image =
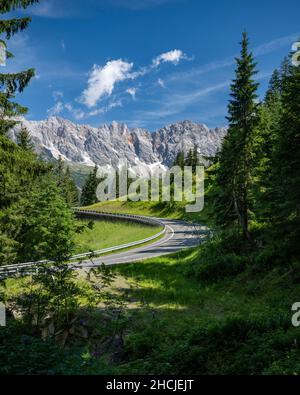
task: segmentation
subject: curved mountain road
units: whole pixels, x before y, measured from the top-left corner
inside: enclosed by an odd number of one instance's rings
[[[117,214],[104,214],[105,216],[120,217],[124,219],[149,223],[157,222],[161,225],[165,227],[165,232],[163,238],[154,240],[151,244],[141,244],[129,250],[124,250],[125,247],[131,246],[129,245],[113,247],[120,250],[110,255],[96,256],[92,258],[88,252],[84,257],[78,255],[73,257],[71,266],[76,270],[100,266],[104,264],[109,266],[112,265],[130,263],[158,257],[176,252],[188,248],[196,247],[206,239],[209,231],[208,228],[185,221],[153,218],[140,216],[129,216]],[[0,267],[0,279],[8,278],[12,275],[27,275],[34,272],[47,263],[52,263],[49,261],[27,263],[10,265]],[[97,217],[104,215],[97,212],[86,211],[83,213]],[[102,249],[103,253],[107,251]]]
[[[109,265],[113,265],[125,263],[135,262],[147,259],[158,257],[169,254],[174,253],[183,249],[195,247],[202,243],[207,236],[208,231],[206,227],[189,223],[185,221],[163,219],[159,219],[166,227],[166,233],[162,238],[150,244],[126,251],[120,252],[113,254],[94,258],[91,260],[81,262],[79,267],[88,268],[98,266],[102,264]]]

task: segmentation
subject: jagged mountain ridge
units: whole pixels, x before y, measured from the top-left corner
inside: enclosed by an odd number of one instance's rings
[[[224,127],[209,129],[206,125],[185,121],[169,125],[153,133],[141,128],[128,128],[127,125],[114,122],[110,125],[104,125],[98,128],[85,125],[78,125],[59,117],[51,117],[44,121],[30,121],[23,119],[22,123],[29,131],[38,152],[50,160],[61,156],[64,160],[78,164],[106,166],[117,166],[120,160],[126,159],[131,166],[162,166],[171,167],[179,151],[187,152],[197,144],[200,156],[214,156],[221,145],[223,139],[228,129]],[[16,140],[16,135],[20,126],[12,131],[12,138]]]

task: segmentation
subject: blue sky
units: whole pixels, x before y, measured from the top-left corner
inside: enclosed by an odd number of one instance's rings
[[[133,127],[144,127],[155,130],[167,124],[187,119],[213,127],[225,125],[230,80],[234,77],[234,57],[238,54],[241,33],[245,28],[249,34],[252,48],[256,56],[259,73],[257,77],[260,83],[260,96],[265,90],[271,73],[280,63],[300,34],[299,16],[300,6],[299,0],[252,0],[251,2],[227,0],[41,0],[40,4],[30,8],[25,13],[33,16],[33,21],[27,32],[16,35],[10,43],[10,48],[17,57],[6,66],[7,71],[15,71],[29,67],[36,67],[37,76],[27,89],[17,100],[29,107],[28,119],[39,120],[55,114],[78,123],[96,126],[114,121],[124,122]]]

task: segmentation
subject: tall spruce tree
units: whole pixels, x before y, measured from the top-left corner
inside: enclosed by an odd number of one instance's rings
[[[194,169],[199,165],[199,161],[198,146],[196,145],[194,146],[193,155],[193,162],[192,160],[193,164],[192,165]]]
[[[60,156],[56,165],[54,169],[54,177],[55,175],[57,185],[63,197],[70,207],[76,206],[79,201],[79,197],[78,190],[73,179],[71,175],[70,168],[69,166],[65,167],[64,161]]]
[[[9,140],[6,135],[9,130],[17,123],[15,117],[25,114],[27,109],[13,101],[16,92],[22,92],[34,75],[34,70],[31,69],[17,73],[0,73],[0,209],[3,207],[8,207],[17,200],[22,193],[21,189],[28,188],[29,180],[28,178],[36,175],[41,171],[43,167],[41,163],[37,163],[36,158],[29,150],[25,154],[23,149]],[[27,28],[30,22],[30,18],[26,18],[0,19],[0,39],[7,49],[6,41],[16,34]],[[0,2],[0,14],[11,12],[19,8],[25,9],[30,5],[39,1],[19,0],[5,0]],[[14,56],[7,50],[7,58],[9,59]]]
[[[270,223],[275,197],[272,187],[273,179],[273,165],[275,149],[276,149],[280,126],[279,124],[282,112],[282,88],[281,73],[276,69],[271,77],[265,99],[260,108],[260,115],[258,125],[256,129],[253,147],[254,156],[253,183],[253,194],[255,198],[255,212],[256,218],[260,221],[264,221]]]
[[[17,122],[15,117],[25,114],[27,109],[14,102],[14,97],[17,92],[22,92],[34,75],[34,70],[30,69],[16,73],[1,73],[0,76],[0,264],[13,263],[16,255],[16,237],[20,230],[20,223],[24,215],[23,209],[25,201],[34,181],[41,175],[49,171],[49,166],[37,160],[36,155],[30,150],[16,144],[7,137],[7,133]],[[14,35],[22,31],[27,28],[30,22],[30,18],[0,19],[0,36],[1,44],[5,46],[8,61],[14,56],[9,51],[7,41]],[[19,8],[25,9],[30,5],[39,1],[13,0],[4,0],[0,2],[0,13],[2,14],[11,12]]]
[[[185,160],[185,165],[188,166],[193,166],[193,151],[194,150],[190,149]]]
[[[71,167],[67,166],[64,176],[65,196],[66,202],[71,206],[77,206],[79,202],[79,195],[77,187],[73,178],[71,174],[70,168]]]
[[[98,184],[98,180],[97,176],[98,168],[96,165],[93,170],[90,173],[82,190],[81,199],[81,204],[82,206],[86,206],[91,205],[97,202],[97,199],[96,192]]]
[[[279,70],[277,69],[275,69],[273,73],[269,82],[269,86],[265,96],[265,101],[267,104],[271,104],[273,99],[281,93],[281,74]]]
[[[279,123],[279,129],[278,142],[275,153],[273,162],[274,176],[273,190],[276,197],[273,214],[278,224],[277,228],[289,244],[289,254],[294,257],[299,257],[300,253],[299,243],[300,233],[300,67],[291,65],[285,62],[284,69],[284,73],[282,73],[282,112]]]
[[[6,134],[17,122],[12,118],[23,115],[27,112],[27,108],[24,107],[13,101],[14,97],[17,92],[22,92],[26,87],[35,74],[34,69],[29,69],[18,73],[0,73],[0,134]],[[7,48],[6,40],[9,40],[13,35],[26,29],[31,21],[27,16],[23,18],[3,19],[0,20],[0,35],[1,43]],[[0,14],[8,13],[16,9],[21,8],[25,9],[30,5],[39,1],[40,0],[2,0],[0,6]],[[8,59],[14,56],[7,49],[6,54]]]
[[[30,196],[25,205],[26,215],[22,222],[20,231],[17,238],[19,244],[18,253],[20,261],[35,261],[43,259],[53,259],[51,260],[62,262],[72,254],[74,245],[73,237],[75,230],[75,224],[72,211],[68,209],[67,204],[60,191],[54,179],[49,175],[40,179],[31,191]]]
[[[59,188],[62,188],[64,175],[64,164],[63,160],[61,156],[59,156],[59,158],[55,167],[54,172],[55,175],[57,179],[57,184]]]
[[[229,122],[229,129],[220,154],[219,168],[217,173],[216,182],[218,193],[215,204],[215,213],[217,222],[224,227],[231,226],[237,222],[240,226],[246,239],[252,244],[253,242],[249,229],[249,220],[251,180],[252,152],[253,137],[258,118],[257,89],[259,84],[252,79],[256,73],[256,65],[252,54],[249,50],[249,41],[245,31],[242,37],[240,57],[236,59],[236,76],[231,86],[231,99],[229,103],[228,110],[229,114],[227,118]]]
[[[27,129],[25,128],[21,128],[21,129],[17,136],[17,142],[20,147],[24,150],[33,152],[34,150],[34,145],[31,138],[29,133]]]
[[[184,152],[180,151],[177,155],[174,162],[174,166],[178,166],[182,169],[184,168],[185,164],[185,159]]]

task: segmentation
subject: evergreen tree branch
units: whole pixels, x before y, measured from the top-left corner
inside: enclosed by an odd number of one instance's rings
[[[6,20],[0,20],[0,34],[5,33],[6,35],[6,39],[10,39],[13,35],[26,29],[31,21],[31,18],[28,17],[26,18]]]
[[[13,11],[19,8],[21,8],[25,9],[31,5],[32,5],[39,2],[39,0],[1,0],[0,9],[0,13],[4,14],[5,13]]]
[[[0,75],[0,89],[6,91],[11,95],[15,93],[17,91],[21,93],[23,91],[30,81],[35,75],[35,71],[34,69],[30,69],[19,73],[1,74]]]

